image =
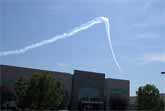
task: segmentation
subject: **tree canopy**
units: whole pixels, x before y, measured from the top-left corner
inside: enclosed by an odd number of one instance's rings
[[[63,102],[64,95],[63,88],[61,83],[55,80],[54,79],[52,75],[48,73],[36,73],[38,74],[33,74],[29,79],[19,78],[17,81],[15,86],[17,98],[17,106],[23,109],[27,108],[38,109],[58,109]]]
[[[137,97],[137,106],[139,110],[147,110],[156,111],[163,110],[163,105],[162,101],[160,97],[159,90],[153,85],[148,84],[144,86],[141,86],[139,87],[137,93],[136,91]]]

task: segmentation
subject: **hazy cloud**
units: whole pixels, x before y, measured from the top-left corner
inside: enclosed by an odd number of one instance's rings
[[[141,33],[140,35],[139,33],[136,37],[136,39],[156,39],[160,37],[160,35],[155,33]]]
[[[165,54],[153,53],[152,54],[148,54],[144,55],[144,58],[146,62],[160,62],[165,63]]]
[[[133,27],[134,29],[134,27],[137,28],[144,28],[148,26],[148,24],[146,23],[136,23],[132,25]]]
[[[57,62],[56,65],[60,67],[68,67],[68,65],[64,63],[60,62]]]

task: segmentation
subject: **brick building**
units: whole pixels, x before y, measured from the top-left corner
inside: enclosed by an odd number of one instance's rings
[[[27,78],[31,76],[33,74],[37,72],[37,73],[41,73],[48,72],[53,74],[55,80],[60,81],[62,84],[64,88],[65,92],[67,98],[65,98],[65,109],[80,109],[85,110],[104,109],[113,109],[111,108],[116,106],[119,102],[116,103],[116,101],[120,101],[124,102],[125,106],[128,103],[129,99],[129,81],[127,80],[122,80],[109,78],[105,78],[105,74],[103,73],[90,72],[86,71],[75,70],[73,74],[61,72],[51,71],[36,69],[20,67],[4,65],[0,65],[0,80],[1,80],[0,84],[1,88],[3,86],[10,88],[13,94],[14,92],[14,83],[19,77],[23,77]],[[122,106],[123,105],[119,106],[122,107]]]

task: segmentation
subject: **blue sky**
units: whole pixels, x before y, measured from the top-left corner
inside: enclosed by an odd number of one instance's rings
[[[130,80],[131,90],[131,95],[135,95],[135,92],[140,85],[144,85],[147,83],[155,84],[159,88],[161,92],[165,92],[165,76],[159,74],[161,71],[165,71],[165,43],[164,45],[165,37],[165,21],[165,1],[161,0],[68,0],[70,1],[62,0],[0,0],[0,52],[8,50],[19,49],[23,47],[52,37],[53,36],[61,34],[72,29],[76,26],[78,26],[96,17],[105,16],[110,19],[111,33],[113,47],[118,61],[124,72],[121,74],[117,68],[113,60],[112,55],[108,47],[108,43],[104,25],[100,24],[96,25],[89,29],[79,33],[70,38],[63,40],[59,40],[58,42],[40,47],[19,55],[13,55],[2,57],[0,63],[3,64],[13,65],[27,67],[50,70],[68,72],[73,73],[74,68],[75,69],[106,73],[106,77],[125,79]]]

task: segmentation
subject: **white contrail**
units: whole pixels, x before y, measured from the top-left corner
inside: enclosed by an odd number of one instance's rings
[[[25,46],[25,47],[20,49],[12,50],[1,52],[0,51],[0,56],[4,56],[18,54],[24,53],[35,48],[40,47],[44,45],[56,42],[58,40],[67,38],[72,36],[73,35],[74,35],[79,32],[87,29],[97,24],[104,23],[105,25],[107,35],[109,44],[110,51],[111,50],[114,61],[120,72],[122,72],[121,68],[116,58],[112,45],[110,33],[110,28],[109,19],[105,17],[99,17],[97,18],[96,18],[86,23],[74,28],[74,29],[68,32],[61,34],[63,35],[58,35],[46,40],[41,41],[31,45]]]

